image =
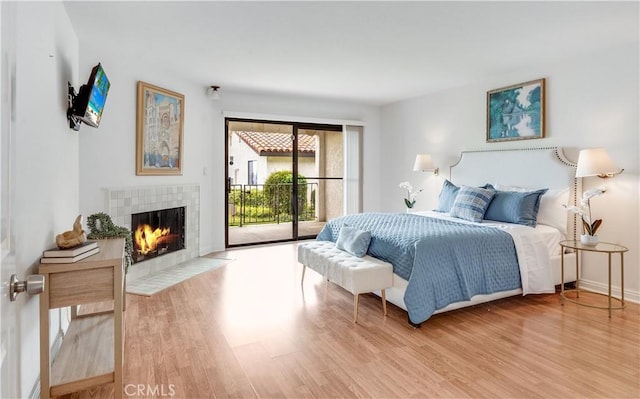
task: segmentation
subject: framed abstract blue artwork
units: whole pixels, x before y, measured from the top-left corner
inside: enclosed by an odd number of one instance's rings
[[[486,136],[487,142],[493,142],[541,138],[545,137],[545,78],[487,91],[487,125]]]

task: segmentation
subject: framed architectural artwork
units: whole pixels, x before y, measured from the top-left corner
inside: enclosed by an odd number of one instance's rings
[[[139,81],[137,88],[137,130],[136,153],[136,175],[182,175],[184,109],[184,95],[143,82]]]
[[[545,78],[487,91],[487,107],[486,142],[493,142],[541,138],[545,137]]]

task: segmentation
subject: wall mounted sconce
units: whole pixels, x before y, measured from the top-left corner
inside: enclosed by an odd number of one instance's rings
[[[439,168],[435,167],[432,159],[431,155],[427,154],[417,154],[414,164],[413,171],[433,171],[434,175],[439,175]]]
[[[213,100],[218,100],[220,99],[220,95],[218,91],[220,88],[220,86],[215,85],[211,85],[207,90],[207,97]]]
[[[601,178],[609,178],[614,176],[623,172],[624,169],[620,169],[611,159],[604,148],[580,150],[575,177],[582,177],[597,176]]]

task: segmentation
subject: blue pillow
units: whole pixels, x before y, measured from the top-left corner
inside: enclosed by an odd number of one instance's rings
[[[367,252],[371,238],[370,232],[357,229],[344,225],[340,231],[336,243],[336,247],[358,257],[363,257]]]
[[[459,190],[450,212],[451,216],[475,222],[481,222],[487,209],[495,194],[495,190],[465,186],[462,186]]]
[[[439,203],[437,209],[434,211],[443,212],[450,212],[456,197],[460,188],[448,180],[445,180],[442,187],[439,197]]]
[[[537,217],[540,205],[540,200],[542,195],[547,192],[547,189],[540,189],[540,190],[524,192],[506,191],[496,191],[495,195],[488,208],[484,217],[486,219],[535,227],[537,223]]]

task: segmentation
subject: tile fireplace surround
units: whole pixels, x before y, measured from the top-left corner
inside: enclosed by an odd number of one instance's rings
[[[144,186],[106,189],[106,209],[115,224],[131,229],[131,215],[135,213],[186,206],[185,217],[185,249],[174,252],[135,264],[130,267],[126,278],[132,280],[159,271],[166,269],[199,256],[199,222],[200,188],[198,184],[182,184],[180,185],[152,186]]]

